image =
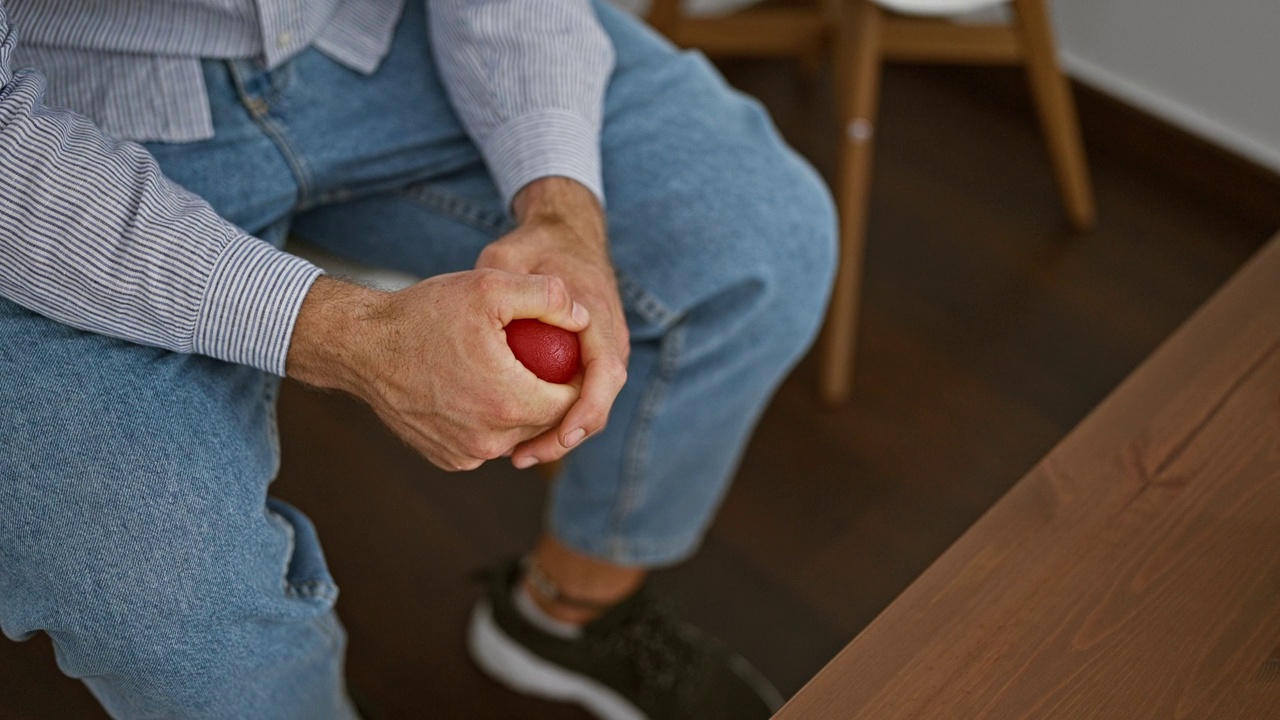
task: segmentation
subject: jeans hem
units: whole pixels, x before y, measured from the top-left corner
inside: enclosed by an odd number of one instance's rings
[[[654,569],[676,565],[692,557],[700,547],[703,537],[699,535],[675,539],[665,539],[659,542],[636,540],[616,535],[597,538],[585,533],[580,534],[552,521],[548,531],[560,543],[582,554],[617,565]]]

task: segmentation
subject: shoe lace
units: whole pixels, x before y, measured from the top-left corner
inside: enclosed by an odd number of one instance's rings
[[[691,690],[698,656],[698,647],[670,606],[653,598],[645,598],[634,610],[630,617],[611,633],[612,650],[627,659],[639,689],[650,701],[673,695],[679,697]]]

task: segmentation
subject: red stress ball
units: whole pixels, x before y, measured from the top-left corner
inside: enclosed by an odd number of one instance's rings
[[[506,325],[507,342],[516,358],[542,380],[553,383],[566,383],[574,377],[579,367],[580,348],[577,334],[533,319],[517,319]]]

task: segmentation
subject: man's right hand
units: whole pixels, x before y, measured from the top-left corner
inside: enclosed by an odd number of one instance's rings
[[[287,375],[308,384],[350,392],[369,404],[386,425],[438,467],[447,470],[470,470],[511,450],[516,445],[556,426],[579,396],[579,387],[542,382],[515,358],[506,343],[504,328],[514,318],[535,318],[577,333],[589,324],[588,312],[570,298],[562,281],[554,277],[480,270],[431,277],[399,292],[385,293],[320,276],[305,298],[293,334],[287,360]]]

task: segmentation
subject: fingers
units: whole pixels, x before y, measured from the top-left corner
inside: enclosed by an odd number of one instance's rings
[[[403,440],[431,463],[442,470],[450,472],[474,470],[484,463],[484,458],[474,457],[454,449],[430,435],[414,424],[403,422],[400,418],[383,416],[384,422]]]
[[[545,464],[559,459],[568,453],[570,449],[563,446],[560,442],[558,428],[551,428],[534,438],[515,446],[511,453],[511,462],[517,469],[524,469],[537,464]]]
[[[465,412],[457,417],[446,418],[436,415],[429,419],[411,412],[406,413],[379,403],[374,408],[381,419],[399,437],[435,466],[449,472],[474,470],[487,461],[512,454],[514,447],[555,429],[559,420],[577,396],[577,388],[566,385],[555,385],[538,380],[530,375],[530,382],[540,386],[538,397],[547,399],[545,403],[537,402],[532,408],[526,404],[532,392],[517,392],[512,398],[489,405],[489,411]],[[483,414],[487,419],[476,422]]]
[[[490,441],[479,441],[442,443],[433,441],[420,433],[414,433],[416,442],[411,442],[423,457],[439,468],[449,472],[474,470],[489,460],[511,456],[515,450],[544,436],[549,437],[551,444],[559,448],[553,426],[544,425],[523,428],[492,434]]]
[[[512,453],[512,463],[519,469],[560,459],[585,439],[600,432],[606,426],[609,412],[627,377],[625,359],[617,347],[619,341],[608,331],[602,328],[590,327],[580,335],[585,370],[580,394],[557,427],[515,447]]]
[[[377,357],[383,364],[365,375],[368,385],[359,393],[397,434],[438,467],[451,471],[472,469],[557,426],[579,398],[579,387],[542,382],[516,359],[508,345],[503,328],[514,318],[536,318],[576,333],[586,329],[590,322],[587,311],[570,297],[563,280],[545,275],[526,275],[493,269],[431,277],[394,295],[397,306],[379,321],[389,324],[388,345]]]
[[[589,365],[584,378],[582,394],[561,423],[532,439],[515,446],[511,453],[513,466],[522,469],[535,465],[559,460],[588,437],[595,435],[604,429],[612,403],[625,382],[627,372],[615,355],[608,358],[602,358]]]
[[[584,378],[581,393],[560,424],[559,441],[566,448],[572,448],[581,442],[584,438],[598,433],[605,427],[611,407],[627,378],[626,366],[621,356],[611,348],[595,346],[605,344],[594,338],[587,337],[588,333],[583,333]]]
[[[587,309],[572,299],[563,280],[555,276],[511,273],[497,270],[477,270],[482,291],[493,303],[493,311],[503,326],[518,318],[532,318],[574,332],[579,332],[586,328],[591,320]]]
[[[560,424],[567,412],[579,398],[579,389],[573,385],[549,383],[539,379],[521,365],[521,373],[527,373],[528,384],[523,386],[516,397],[508,398],[504,404],[505,408],[496,414],[498,426],[504,433],[497,447],[485,448],[486,452],[494,452],[489,457],[497,457],[519,442],[524,441]]]

